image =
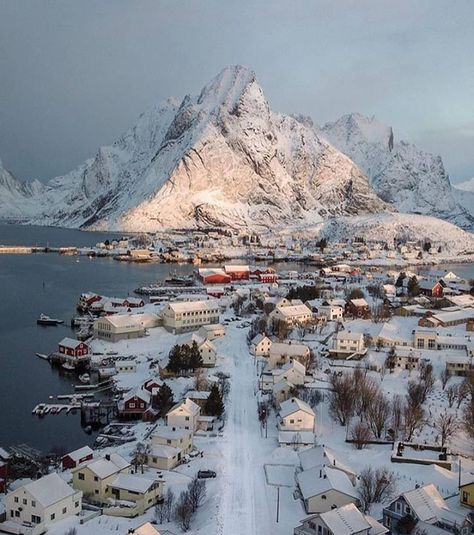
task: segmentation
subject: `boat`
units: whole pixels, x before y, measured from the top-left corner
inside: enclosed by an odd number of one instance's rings
[[[62,368],[66,371],[75,371],[75,367],[71,364],[66,362],[62,364]]]
[[[49,317],[49,316],[44,314],[40,314],[39,318],[37,319],[37,323],[38,325],[51,326],[55,326],[64,323],[64,320]]]
[[[79,380],[84,384],[88,384],[90,381],[90,375],[87,373],[85,373],[79,376]]]
[[[36,356],[40,358],[45,360],[49,360],[49,356],[47,354],[43,354],[43,353],[36,352]]]

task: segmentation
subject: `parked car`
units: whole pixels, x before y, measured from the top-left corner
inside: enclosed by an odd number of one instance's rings
[[[200,479],[215,478],[217,474],[214,471],[210,470],[199,470],[197,476]]]

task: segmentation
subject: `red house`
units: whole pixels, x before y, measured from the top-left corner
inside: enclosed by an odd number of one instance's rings
[[[226,274],[230,276],[232,280],[249,280],[250,276],[250,270],[249,266],[245,265],[225,265],[224,268]]]
[[[258,275],[258,278],[259,282],[264,283],[275,283],[277,280],[277,274],[275,273],[262,273]]]
[[[421,293],[424,295],[435,297],[442,297],[444,292],[444,283],[441,281],[433,282],[426,280],[421,280],[419,283],[420,294]]]
[[[120,416],[127,419],[137,419],[142,418],[144,414],[150,406],[151,402],[151,394],[147,389],[135,388],[124,395],[123,399],[119,403],[118,407]]]
[[[89,446],[85,446],[81,448],[67,454],[62,458],[62,466],[63,470],[74,468],[80,464],[93,458],[93,450]]]
[[[222,269],[218,268],[199,268],[198,275],[204,284],[221,284],[230,283],[232,279],[231,279],[230,275],[226,274]]]
[[[70,338],[67,337],[62,339],[59,343],[58,348],[58,353],[61,354],[73,357],[81,357],[89,355],[89,346],[85,342]]]

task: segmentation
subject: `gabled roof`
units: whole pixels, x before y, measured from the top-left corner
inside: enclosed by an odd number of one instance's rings
[[[304,315],[312,315],[312,312],[306,305],[302,304],[298,305],[278,306],[276,309],[280,314],[286,317],[292,317]]]
[[[88,446],[84,446],[67,454],[62,458],[66,457],[70,457],[73,461],[78,461],[89,455],[93,454],[93,450]]]
[[[86,462],[73,469],[73,472],[86,468],[90,469],[95,475],[101,479],[104,479],[129,467],[131,464],[118,454],[113,453],[109,455],[109,459],[105,457]]]
[[[154,431],[152,437],[155,436],[165,439],[175,439],[186,438],[192,435],[192,431],[180,428],[175,428],[171,426],[157,426]]]
[[[321,446],[317,446],[312,448],[298,452],[298,455],[302,469],[307,470],[315,467],[316,466],[326,465],[332,468],[338,469],[350,474],[356,475],[356,473],[348,466],[339,459],[334,451],[326,447]]]
[[[83,343],[82,341],[74,339],[67,337],[65,337],[60,341],[58,345],[72,349],[76,349],[79,345]]]
[[[370,529],[371,526],[364,516],[353,503],[351,503],[333,510],[320,514],[321,519],[332,533],[339,535],[354,535],[359,533],[364,530]]]
[[[151,395],[149,391],[145,389],[138,387],[137,387],[124,394],[123,399],[124,403],[125,402],[135,397],[137,397],[142,400],[146,403],[150,403]]]
[[[111,487],[127,490],[134,492],[143,493],[147,492],[155,482],[157,480],[153,477],[148,477],[143,475],[133,474],[119,474],[110,484]]]
[[[186,398],[185,400],[180,402],[176,404],[168,411],[167,416],[175,412],[181,408],[186,412],[192,416],[197,416],[200,412],[200,407],[190,399]]]
[[[207,310],[218,309],[219,305],[217,301],[213,300],[205,300],[201,301],[197,301],[177,302],[169,303],[168,306],[170,308],[176,313],[181,313],[185,312]]]
[[[261,333],[259,333],[252,339],[251,343],[255,345],[257,345],[262,341],[265,339],[269,339],[268,338],[265,334]]]
[[[350,302],[351,303],[355,306],[358,307],[364,307],[368,306],[368,302],[363,298],[358,298],[354,299],[351,299]]]
[[[48,507],[60,501],[65,498],[77,493],[77,491],[71,487],[56,473],[52,473],[37,480],[20,487],[29,493],[37,501],[44,507]]]
[[[176,456],[183,451],[179,448],[174,447],[169,445],[164,445],[154,444],[150,446],[150,455],[152,456],[164,458],[168,459]]]
[[[132,535],[160,535],[160,532],[149,522],[146,523],[128,532]]]
[[[280,408],[279,414],[282,419],[300,410],[314,417],[315,414],[312,408],[305,402],[297,398],[294,397],[281,403]]]
[[[297,474],[298,484],[304,499],[308,499],[312,497],[321,495],[332,490],[342,493],[352,498],[357,499],[357,493],[348,476],[344,472],[328,467],[318,466],[311,469],[303,471]]]

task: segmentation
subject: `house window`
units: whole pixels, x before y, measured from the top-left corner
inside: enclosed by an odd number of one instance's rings
[[[430,339],[428,342],[428,348],[430,349],[434,349],[435,347],[435,341],[434,339]]]
[[[54,520],[55,518],[55,513],[52,513],[50,516],[50,520]]]
[[[36,507],[36,501],[32,500],[31,505],[32,507]]]
[[[78,479],[83,481],[85,478],[85,477],[84,473],[78,473]]]
[[[32,515],[31,519],[32,523],[36,524],[40,524],[41,522],[41,517],[40,517],[36,515]]]
[[[94,481],[96,482],[100,481],[99,480],[98,476],[94,476]]]
[[[27,505],[27,499],[23,499],[22,501],[24,505]]]
[[[187,421],[191,420],[190,419],[189,416],[186,416],[185,419]]]
[[[19,498],[18,497],[14,497],[14,502],[17,503],[19,502]]]
[[[64,507],[62,510],[62,514],[66,514],[67,510],[67,507]]]
[[[79,506],[79,501],[76,501],[75,504],[75,508],[78,508]]]
[[[95,494],[99,494],[99,490],[97,489],[94,490]]]
[[[469,497],[469,493],[465,491],[463,491],[462,494],[462,500],[460,500],[464,503],[468,503]]]

